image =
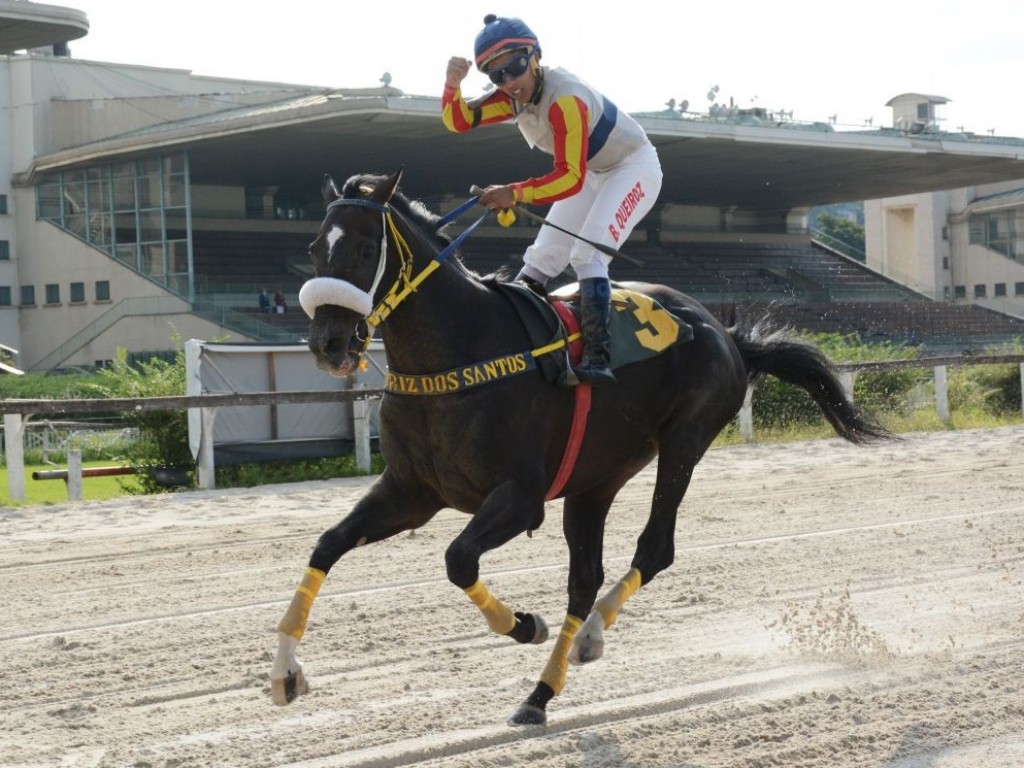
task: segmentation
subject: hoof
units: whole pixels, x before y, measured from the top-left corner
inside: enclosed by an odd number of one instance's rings
[[[545,620],[538,614],[534,614],[535,630],[533,638],[530,642],[533,644],[542,644],[548,640],[550,633],[549,628]]]
[[[604,642],[585,638],[578,644],[574,644],[570,652],[569,657],[570,662],[577,665],[581,665],[591,663],[598,660],[603,656]]]
[[[519,726],[538,725],[542,725],[546,723],[546,712],[539,707],[529,704],[522,704],[508,721],[508,725],[515,727]]]
[[[289,672],[286,677],[278,679],[271,679],[271,692],[273,703],[280,706],[284,706],[291,703],[299,696],[308,693],[308,684],[301,669],[295,672]]]
[[[586,664],[596,661],[602,657],[604,649],[603,630],[603,620],[600,614],[595,611],[591,613],[576,635],[568,655],[569,662],[576,665]]]
[[[516,623],[512,630],[506,634],[518,642],[524,644],[542,644],[548,640],[550,632],[547,624],[539,614],[515,612]]]

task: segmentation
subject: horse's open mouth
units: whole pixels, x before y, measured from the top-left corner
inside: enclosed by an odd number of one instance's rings
[[[353,374],[358,368],[361,356],[361,345],[358,338],[354,337],[347,342],[340,342],[336,339],[329,342],[324,349],[313,349],[317,367],[334,377],[344,377]]]

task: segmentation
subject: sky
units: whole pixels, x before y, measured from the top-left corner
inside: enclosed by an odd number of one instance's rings
[[[922,93],[950,100],[938,109],[941,129],[1024,138],[1024,43],[1024,0],[932,0],[926,3],[879,0],[830,3],[826,0],[735,0],[684,4],[665,0],[630,0],[588,4],[569,2],[502,4],[488,0],[390,0],[288,0],[278,3],[246,3],[211,0],[181,0],[157,4],[119,0],[54,0],[88,14],[90,34],[69,44],[73,58],[186,69],[200,75],[344,88],[376,87],[389,72],[392,85],[408,95],[440,96],[449,56],[473,57],[473,41],[487,12],[521,17],[539,38],[545,64],[566,67],[629,112],[656,111],[687,100],[690,112],[707,113],[713,102],[791,113],[798,122],[833,121],[839,131],[892,125],[890,98],[906,92]],[[464,93],[474,96],[488,85],[485,77],[474,71],[464,83]]]

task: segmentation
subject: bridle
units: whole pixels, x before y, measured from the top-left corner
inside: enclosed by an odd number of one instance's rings
[[[366,350],[375,331],[405,299],[415,292],[421,283],[434,272],[483,221],[490,212],[488,211],[459,235],[447,246],[436,254],[421,272],[413,276],[413,252],[394,220],[395,216],[405,221],[400,212],[385,203],[380,203],[364,198],[339,198],[327,205],[326,214],[340,206],[358,206],[381,212],[383,234],[381,240],[377,267],[371,288],[367,292],[348,281],[332,277],[316,277],[308,280],[299,291],[299,303],[311,320],[320,305],[342,306],[360,314],[366,327],[365,336],[358,333],[353,336],[359,343],[356,353],[360,355]],[[398,277],[375,307],[373,302],[386,268],[389,232],[400,262]],[[474,197],[439,220],[437,230],[477,203],[478,197]]]

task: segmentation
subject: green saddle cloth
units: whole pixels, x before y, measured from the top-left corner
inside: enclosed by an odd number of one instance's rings
[[[692,340],[694,331],[691,326],[674,315],[649,296],[624,288],[612,283],[609,327],[611,338],[611,365],[613,369],[655,356],[674,345]],[[519,283],[501,283],[496,281],[491,284],[506,296],[516,308],[536,348],[566,339],[567,334],[557,315],[546,300]],[[564,380],[564,373],[569,364],[566,349],[561,349],[537,358],[537,363],[546,380],[555,383]],[[549,299],[567,302],[578,317],[578,286],[569,285],[552,294]]]

